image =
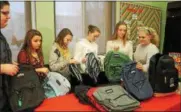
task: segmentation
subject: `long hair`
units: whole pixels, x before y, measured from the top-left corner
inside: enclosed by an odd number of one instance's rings
[[[126,33],[124,37],[123,38],[123,45],[125,46],[128,36],[127,33],[127,24],[125,22],[119,21],[116,25],[114,31],[114,32],[110,40],[116,40],[118,37],[117,33],[120,25],[125,25],[126,27]]]
[[[72,32],[67,28],[63,28],[59,33],[55,40],[55,41],[59,46],[60,44],[60,47],[64,46],[64,41],[63,41],[66,36],[69,35],[73,36]]]
[[[31,54],[32,54],[32,46],[31,41],[34,36],[40,36],[42,40],[42,35],[39,31],[34,29],[30,29],[26,34],[25,38],[24,43],[21,50],[25,50],[27,54],[29,59],[30,59],[30,63],[32,59],[33,58]],[[41,43],[40,48],[36,51],[41,62],[42,61],[43,61],[42,44],[42,41]]]
[[[9,1],[0,1],[0,8],[1,10],[4,6],[8,5],[9,6],[10,5]]]
[[[153,28],[149,27],[140,27],[139,31],[144,31],[146,34],[151,36],[150,42],[158,47],[159,47],[159,37],[157,33]]]

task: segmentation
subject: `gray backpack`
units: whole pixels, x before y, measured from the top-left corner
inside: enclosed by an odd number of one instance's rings
[[[111,111],[131,111],[139,107],[140,103],[134,98],[126,91],[119,85],[110,85],[112,86],[99,87],[93,94],[94,98],[95,97],[99,104],[103,105],[106,109],[106,110]]]

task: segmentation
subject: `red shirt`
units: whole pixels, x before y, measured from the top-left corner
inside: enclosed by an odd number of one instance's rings
[[[39,57],[39,61],[40,60],[39,62],[36,58],[32,57],[31,61],[26,51],[25,50],[21,50],[18,55],[18,63],[21,64],[30,64],[34,66],[36,68],[40,68],[44,66],[43,58]]]
[[[36,58],[33,57],[30,61],[30,59],[26,51],[25,50],[21,50],[18,55],[18,63],[21,64],[30,64],[35,68],[39,68],[44,67],[44,64],[43,57],[39,57],[39,61],[40,60],[39,62]],[[41,76],[46,76],[42,73],[36,73],[40,76],[42,77],[39,77],[42,82],[44,78],[44,77]]]

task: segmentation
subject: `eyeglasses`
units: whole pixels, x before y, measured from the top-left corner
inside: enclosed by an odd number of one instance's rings
[[[8,16],[10,12],[8,11],[1,11],[2,14],[7,16],[7,14]]]

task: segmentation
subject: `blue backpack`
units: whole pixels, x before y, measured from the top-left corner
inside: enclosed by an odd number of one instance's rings
[[[71,87],[70,83],[65,77],[60,74],[56,72],[50,72],[46,75],[48,76],[44,79],[43,87],[45,91],[45,96],[48,98],[59,96],[65,95],[66,94],[70,91]]]
[[[153,93],[152,87],[151,86],[147,78],[146,77],[144,72],[136,68],[136,62],[130,62],[123,66],[123,68],[121,74],[121,80],[123,80],[123,84],[126,90],[131,94],[137,99],[140,100],[144,100],[149,98],[152,97]]]

